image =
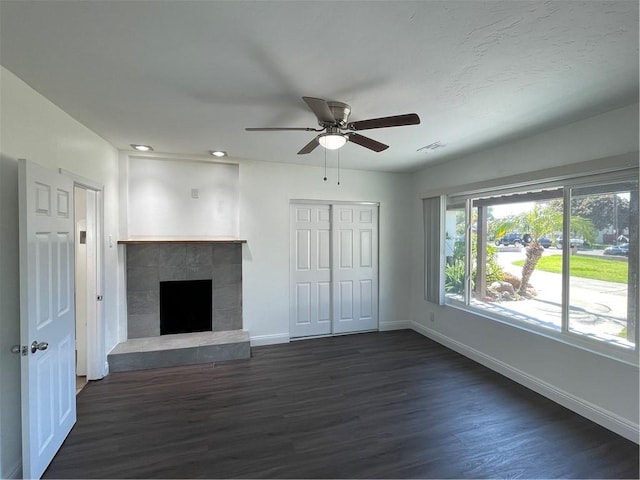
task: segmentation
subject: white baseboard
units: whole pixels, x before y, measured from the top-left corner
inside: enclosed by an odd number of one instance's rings
[[[405,321],[381,322],[379,325],[379,331],[387,331],[407,329],[411,329],[412,326],[410,321],[407,320]]]
[[[536,377],[532,376],[497,359],[438,332],[427,328],[416,322],[411,322],[411,328],[417,332],[493,370],[530,389],[592,421],[638,444],[640,439],[640,430],[639,426],[616,414],[601,407],[569,393]]]
[[[259,346],[277,344],[288,343],[290,342],[290,338],[288,333],[284,333],[282,334],[276,334],[262,335],[250,336],[250,346]]]

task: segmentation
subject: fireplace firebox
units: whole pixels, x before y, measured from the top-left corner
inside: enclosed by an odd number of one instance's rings
[[[212,280],[183,280],[181,281],[166,281],[160,282],[160,335],[212,331]]]

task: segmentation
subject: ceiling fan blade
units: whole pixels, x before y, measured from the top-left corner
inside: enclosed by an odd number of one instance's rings
[[[322,99],[311,97],[302,97],[302,98],[316,116],[320,122],[328,123],[332,124],[336,123],[336,120],[328,105],[326,101]]]
[[[261,128],[263,127],[254,128],[250,127],[244,129],[247,131],[322,131],[322,129],[317,129],[306,127],[267,127]]]
[[[352,142],[376,152],[380,152],[386,150],[389,146],[367,137],[360,135],[356,133],[348,133],[348,139]]]
[[[359,121],[349,123],[347,127],[352,130],[364,130],[400,126],[420,124],[420,119],[418,115],[414,113],[401,115],[384,117]]]
[[[307,154],[311,152],[317,147],[319,146],[318,137],[315,137],[315,138],[302,148],[298,153],[299,155],[302,154]]]

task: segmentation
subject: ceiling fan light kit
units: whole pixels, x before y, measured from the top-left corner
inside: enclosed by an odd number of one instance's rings
[[[377,152],[385,151],[389,146],[354,132],[362,130],[420,124],[420,117],[414,113],[358,121],[349,123],[349,116],[352,108],[346,103],[311,97],[301,97],[316,116],[320,129],[305,127],[282,127],[246,128],[247,131],[309,131],[322,132],[301,149],[297,154],[307,154],[311,152],[319,145],[330,150],[335,150],[344,146],[348,141]]]
[[[347,140],[346,136],[338,132],[330,132],[318,135],[318,141],[321,146],[329,150],[335,150],[340,148],[346,144]]]

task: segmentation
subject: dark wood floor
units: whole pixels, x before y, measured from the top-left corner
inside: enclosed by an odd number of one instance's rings
[[[252,359],[225,363],[112,374],[98,382],[90,382],[77,396],[78,422],[45,474],[45,478],[390,478],[639,478],[638,446],[511,381],[409,330],[308,340],[282,345],[253,348]]]

